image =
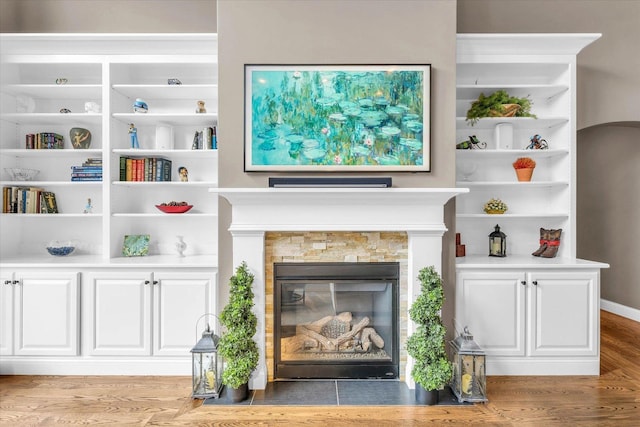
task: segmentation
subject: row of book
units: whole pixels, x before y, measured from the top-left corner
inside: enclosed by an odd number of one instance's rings
[[[195,131],[194,138],[192,144],[192,149],[196,150],[201,149],[209,150],[212,149],[217,149],[217,131],[215,126],[205,128],[201,131]]]
[[[172,163],[169,159],[158,157],[145,157],[141,158],[120,156],[119,165],[119,175],[120,181],[172,181]]]
[[[72,166],[71,181],[102,181],[102,158],[89,158],[83,162],[81,166]]]
[[[3,213],[36,214],[43,214],[58,213],[58,210],[54,192],[46,191],[41,188],[31,187],[3,187]]]
[[[64,149],[64,137],[59,134],[51,132],[42,132],[35,134],[26,134],[25,147],[27,149]]]

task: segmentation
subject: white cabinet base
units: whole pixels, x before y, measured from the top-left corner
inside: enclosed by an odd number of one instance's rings
[[[574,358],[564,357],[560,358],[516,357],[505,356],[505,357],[493,356],[486,359],[486,374],[498,376],[504,375],[515,376],[556,375],[600,375],[600,362],[599,357],[581,358]]]

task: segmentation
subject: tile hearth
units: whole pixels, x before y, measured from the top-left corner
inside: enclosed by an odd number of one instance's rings
[[[269,382],[265,390],[255,390],[251,391],[248,399],[239,403],[232,403],[228,400],[224,388],[219,399],[206,399],[203,405],[241,405],[308,406],[409,406],[416,405],[414,397],[414,390],[409,389],[405,382],[397,381],[373,380],[318,380],[306,381],[285,381]],[[449,388],[445,388],[439,395],[438,406],[470,405],[470,403],[459,403]]]

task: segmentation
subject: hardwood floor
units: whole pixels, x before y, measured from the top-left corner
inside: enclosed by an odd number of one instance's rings
[[[640,323],[601,311],[601,377],[488,377],[489,403],[469,406],[437,407],[393,406],[375,407],[201,406],[201,401],[190,399],[190,377],[148,377],[0,376],[0,426],[43,426],[69,424],[132,426],[245,426],[250,425],[323,426],[327,427],[351,425],[384,426],[461,425],[529,426],[640,426]]]

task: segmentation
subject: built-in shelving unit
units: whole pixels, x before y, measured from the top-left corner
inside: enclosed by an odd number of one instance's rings
[[[0,186],[42,188],[55,193],[59,214],[2,214],[0,255],[3,263],[19,264],[32,262],[34,258],[73,265],[79,256],[89,256],[105,266],[115,263],[120,256],[124,234],[151,234],[150,255],[169,256],[175,254],[176,235],[182,235],[188,244],[186,263],[191,258],[196,265],[217,266],[217,201],[209,196],[207,190],[217,186],[217,150],[192,150],[194,132],[217,125],[217,36],[209,34],[174,35],[27,35],[3,35],[1,82],[2,106]],[[162,157],[172,161],[172,182],[120,182],[119,157]],[[71,166],[78,166],[88,158],[102,158],[104,180],[96,182],[71,182]],[[65,136],[64,149],[25,149],[25,134],[52,131]],[[46,253],[45,246],[50,240],[73,241],[78,246],[72,257],[54,259]],[[73,127],[87,128],[92,136],[90,149],[73,149],[68,131]],[[173,134],[174,149],[155,149],[156,126],[171,126]],[[185,201],[195,206],[186,214],[165,214],[156,209],[154,205],[172,201]],[[34,181],[12,181],[3,168],[30,168],[40,170]],[[128,131],[130,122],[137,127],[140,149],[132,149]],[[150,106],[147,113],[134,113],[132,105],[136,98],[142,98]],[[183,165],[189,172],[189,182],[180,182],[177,169]],[[85,102],[96,102],[101,108],[99,113],[85,112]],[[196,113],[197,101],[204,101],[207,113]],[[92,204],[92,214],[82,214],[89,198]],[[168,85],[168,79],[179,79],[180,85]]]

